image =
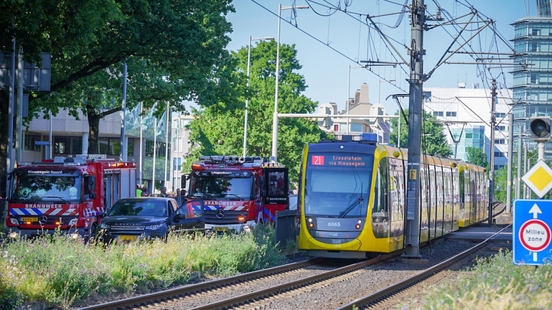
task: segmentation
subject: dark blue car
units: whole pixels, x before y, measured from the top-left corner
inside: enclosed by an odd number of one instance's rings
[[[124,198],[119,200],[104,214],[100,227],[100,238],[106,243],[116,242],[117,243],[124,243],[158,238],[166,241],[168,233],[205,232],[205,223],[203,213],[203,200],[192,200],[185,203],[179,207],[175,199],[171,198],[157,197],[140,197],[138,198]]]

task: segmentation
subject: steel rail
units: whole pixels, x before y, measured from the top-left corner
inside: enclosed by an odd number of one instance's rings
[[[211,289],[223,287],[250,280],[266,277],[271,275],[289,271],[320,263],[325,259],[314,258],[308,260],[279,266],[246,273],[236,276],[184,286],[161,291],[109,302],[80,308],[82,310],[113,309],[126,309],[130,307],[149,305],[150,304],[190,295],[199,292]]]
[[[402,281],[361,298],[355,300],[337,309],[342,310],[362,309],[365,306],[372,305],[378,301],[390,296],[398,293],[417,283],[422,281],[428,278],[474,253],[490,243],[493,238],[509,227],[509,226],[503,228],[486,239],[473,247],[468,249],[457,255],[423,271],[414,276]]]

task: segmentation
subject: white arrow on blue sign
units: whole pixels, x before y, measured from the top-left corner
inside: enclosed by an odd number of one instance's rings
[[[552,233],[550,227],[552,224],[552,200],[519,199],[514,201],[513,210],[513,263],[520,265],[541,265],[545,263],[552,263],[552,246],[551,248]]]

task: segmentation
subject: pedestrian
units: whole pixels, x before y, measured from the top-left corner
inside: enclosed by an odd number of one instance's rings
[[[181,192],[180,188],[177,188],[176,191],[176,196],[175,198],[177,202],[179,207],[181,206],[183,201],[182,199]]]
[[[161,189],[161,192],[159,196],[162,197],[168,197],[167,193],[167,189],[164,185]]]
[[[143,192],[140,184],[137,184],[136,187],[136,197],[142,197],[142,192]]]

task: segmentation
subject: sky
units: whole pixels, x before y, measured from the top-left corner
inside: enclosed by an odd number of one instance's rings
[[[297,72],[303,75],[308,86],[304,95],[320,104],[334,102],[344,111],[346,99],[353,96],[362,83],[368,83],[370,103],[381,102],[386,108],[388,114],[393,114],[398,108],[396,101],[390,98],[386,100],[389,95],[408,93],[408,66],[401,66],[396,63],[409,64],[409,56],[404,45],[410,45],[411,31],[409,14],[400,14],[404,4],[411,4],[412,0],[278,0],[234,0],[235,13],[230,13],[226,18],[232,24],[233,32],[229,35],[232,40],[228,46],[228,50],[235,51],[248,45],[250,36],[254,38],[278,37],[278,6],[281,5],[280,44],[295,44],[302,69]],[[436,27],[424,33],[424,73],[433,72],[423,87],[438,87],[455,88],[460,82],[471,88],[474,83],[489,85],[489,77],[496,77],[500,87],[511,87],[511,75],[506,67],[502,76],[496,67],[486,70],[479,70],[470,56],[465,54],[452,55],[447,61],[463,64],[443,64],[435,68],[441,58],[451,54],[445,52],[452,43],[452,50],[458,49],[458,42],[464,42],[476,32],[476,25],[471,25],[464,31],[460,40],[453,40],[462,24],[456,27]],[[478,51],[509,53],[514,33],[511,23],[526,16],[535,16],[536,0],[444,0],[436,1],[424,0],[430,14],[437,14],[437,3],[443,8],[441,15],[459,18],[470,13],[470,6],[482,14],[483,18],[495,21],[497,31],[504,40],[497,38],[489,26],[465,46],[471,50]],[[393,44],[386,43],[376,31],[365,24],[367,14]],[[347,8],[347,13],[327,9],[327,5],[340,5],[343,9],[346,3],[352,4]],[[369,69],[361,68],[368,60],[374,64]],[[408,107],[408,98],[401,99],[401,106]],[[311,8],[291,10],[292,6],[307,6]],[[494,63],[499,56],[495,55],[485,56],[494,58]],[[458,21],[468,21],[466,16]],[[430,26],[438,23],[429,21]],[[502,60],[506,66],[509,60]],[[298,27],[290,25],[289,20]]]

